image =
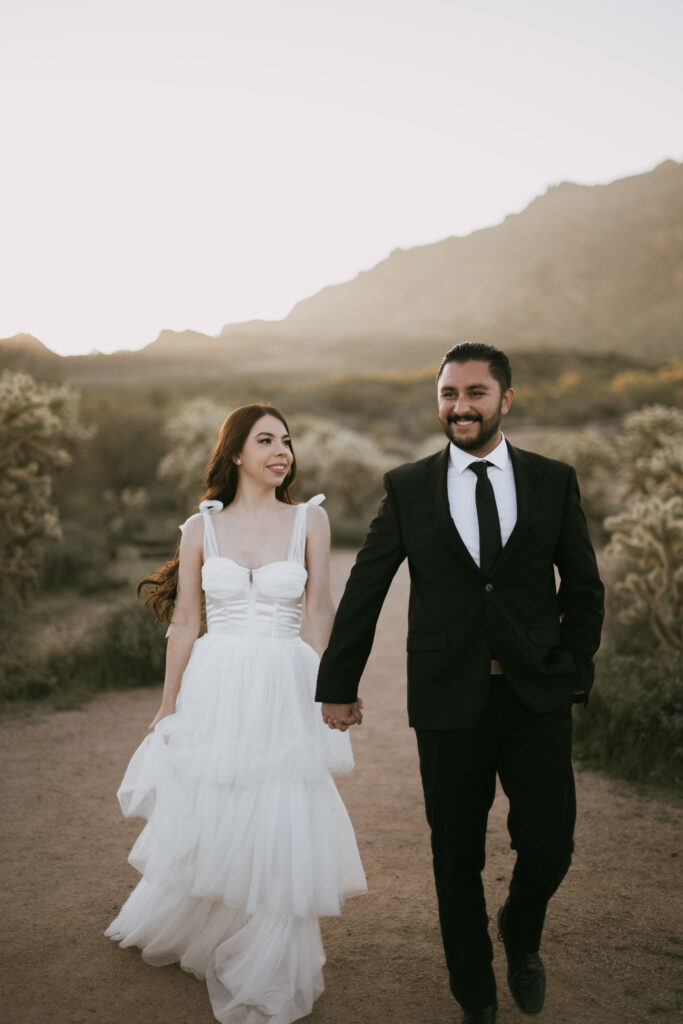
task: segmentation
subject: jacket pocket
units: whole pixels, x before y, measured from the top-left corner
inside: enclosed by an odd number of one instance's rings
[[[408,652],[446,650],[448,646],[448,632],[423,634],[419,633],[409,633],[407,637],[406,649]]]
[[[561,637],[560,625],[547,626],[528,629],[528,635],[533,644],[540,647],[555,647],[559,646]]]

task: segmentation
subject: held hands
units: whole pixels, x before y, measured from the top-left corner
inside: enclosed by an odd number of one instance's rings
[[[347,704],[341,704],[323,703],[321,708],[323,721],[330,729],[337,729],[340,731],[345,731],[354,724],[361,725],[363,716],[362,717],[363,701],[359,697],[355,702]]]

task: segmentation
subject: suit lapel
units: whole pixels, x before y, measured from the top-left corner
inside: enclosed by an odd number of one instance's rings
[[[538,462],[526,452],[515,448],[507,442],[514,474],[517,504],[517,515],[515,527],[494,564],[493,572],[503,565],[521,542],[529,527],[538,494],[541,472]],[[432,502],[435,509],[437,526],[442,537],[455,553],[470,566],[480,571],[462,539],[453,521],[450,510],[447,487],[447,474],[449,463],[449,445],[435,457],[428,467]]]
[[[445,449],[434,458],[429,467],[431,496],[435,509],[437,526],[443,538],[458,556],[479,572],[479,569],[462,539],[453,521],[450,510],[447,487],[447,474],[449,463],[449,444]]]
[[[517,514],[515,527],[503,548],[494,565],[494,570],[499,568],[513,553],[523,539],[532,521],[532,513],[536,503],[542,474],[538,462],[526,452],[516,449],[507,441],[508,450],[512,464],[515,482],[517,505]]]

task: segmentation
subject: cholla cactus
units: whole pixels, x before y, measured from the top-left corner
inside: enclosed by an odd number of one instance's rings
[[[177,415],[164,424],[164,433],[170,443],[170,451],[162,458],[157,471],[159,478],[171,485],[178,497],[180,510],[185,513],[192,507],[203,487],[209,455],[217,439],[220,428],[230,410],[212,400],[200,397],[186,403]]]
[[[672,497],[683,494],[683,432],[680,436],[664,438],[659,447],[655,449],[649,457],[643,456],[636,459],[633,477],[633,490],[637,486],[645,494],[656,494],[662,497]]]
[[[70,447],[76,442],[85,440],[92,435],[79,421],[79,395],[67,385],[40,384],[27,374],[5,371],[0,378],[0,560],[2,564],[0,591],[6,597],[23,597],[38,584],[41,556],[45,543],[61,536],[57,511],[50,503],[52,483],[51,472],[71,462]]]
[[[659,405],[648,405],[625,416],[623,420],[623,432],[618,441],[622,464],[628,483],[628,491],[630,495],[647,494],[674,495],[683,493],[683,411],[676,408]]]
[[[647,622],[657,640],[665,646],[683,650],[683,496],[663,497],[655,494],[632,502],[625,511],[606,520],[605,526],[613,535],[607,551],[620,557],[625,571],[624,577],[615,588],[624,601],[619,616],[624,623]]]

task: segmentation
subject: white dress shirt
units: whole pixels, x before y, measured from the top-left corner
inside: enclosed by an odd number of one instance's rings
[[[479,528],[475,495],[477,477],[468,467],[475,462],[487,461],[491,464],[486,471],[492,485],[499,517],[502,546],[506,544],[515,526],[517,517],[517,501],[514,474],[505,438],[503,436],[497,447],[482,459],[459,448],[451,442],[447,480],[447,492],[452,519],[463,541],[476,564],[480,565],[480,551]]]

